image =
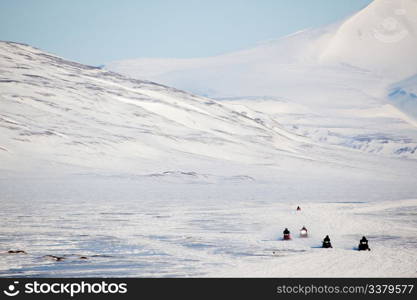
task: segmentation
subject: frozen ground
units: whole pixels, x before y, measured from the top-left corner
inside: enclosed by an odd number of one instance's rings
[[[396,276],[417,277],[417,245],[416,230],[417,200],[369,201],[360,197],[343,197],[337,192],[327,188],[328,195],[317,201],[296,198],[297,192],[288,193],[284,187],[253,183],[215,184],[185,184],[164,182],[159,179],[144,179],[85,178],[81,180],[77,177],[43,181],[23,180],[21,189],[12,188],[13,181],[1,180],[2,206],[0,214],[2,225],[0,249],[0,276],[100,276],[144,276],[167,277],[206,276],[213,277],[326,276],[349,277],[372,276],[381,277]],[[354,250],[363,234],[370,239],[371,252],[359,252]],[[325,250],[318,247],[325,234],[330,234],[334,248]],[[283,227],[288,227],[295,238],[291,241],[279,241]],[[298,239],[297,232],[304,224],[310,231],[309,239]],[[7,250],[24,250],[28,254],[6,254]],[[321,188],[312,186],[308,188],[313,195]],[[62,261],[54,261],[48,255],[64,257]],[[299,203],[303,209],[300,213],[294,210]]]

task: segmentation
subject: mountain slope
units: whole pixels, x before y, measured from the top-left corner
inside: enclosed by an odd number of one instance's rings
[[[417,48],[417,0],[402,0],[398,1],[384,0],[376,0],[367,7],[353,16],[347,19],[337,30],[322,53],[320,58],[322,62],[328,62],[345,63],[371,71],[381,76],[393,78],[393,80],[405,78],[414,74],[417,69],[417,57],[414,52]]]
[[[286,171],[286,176],[300,176],[337,173],[342,176],[349,176],[346,168],[372,174],[376,168],[384,168],[386,164],[393,165],[388,175],[408,173],[408,168],[398,167],[402,164],[395,160],[389,160],[381,164],[380,158],[349,151],[306,137],[301,133],[279,123],[276,119],[255,109],[236,107],[235,103],[218,102],[154,83],[127,78],[115,73],[67,61],[25,45],[0,42],[0,106],[0,148],[1,170],[8,172],[34,172],[34,170],[76,172],[120,173],[148,174],[154,176],[189,178],[206,180],[212,173],[224,176],[246,175],[232,178],[246,180],[251,175],[269,177],[273,174],[265,171],[265,166],[276,175]]]
[[[250,168],[263,172],[258,166],[267,165],[292,172],[303,167],[306,161],[311,161],[306,167],[312,170],[310,164],[322,164],[331,170],[334,164],[350,164],[350,158],[335,158],[348,155],[339,150],[323,147],[302,136],[284,129],[277,121],[248,112],[239,112],[231,106],[154,83],[130,79],[114,73],[68,61],[25,45],[0,42],[0,106],[0,149],[1,169],[10,172],[32,172],[40,168],[45,171],[64,170],[68,172],[113,172],[143,174],[161,174],[165,176],[194,177],[212,173],[226,175],[247,174]],[[191,173],[180,173],[191,169]],[[327,152],[333,155],[322,155]]]
[[[311,73],[311,69],[314,68],[318,58],[317,47],[320,48],[323,43],[322,39],[326,40],[328,29],[322,30],[303,31],[276,41],[263,44],[255,48],[209,58],[187,59],[142,59],[111,62],[105,68],[136,78],[146,78],[160,82],[202,95],[213,97],[246,96],[274,96],[281,95],[289,88],[293,89],[294,82],[306,73]],[[305,76],[311,85],[315,85],[315,78],[311,76]],[[329,69],[322,69],[323,76],[329,76]]]
[[[417,125],[417,75],[415,75],[402,81],[391,85],[388,90],[388,99],[396,106],[401,110],[406,112],[412,119],[412,122]]]
[[[200,94],[215,97],[240,96],[283,96],[290,88],[294,92],[294,84],[299,81],[308,88],[313,89],[317,82],[317,78],[327,79],[338,84],[344,84],[346,77],[350,80],[349,85],[361,87],[363,79],[370,86],[384,84],[381,79],[391,82],[413,75],[417,69],[417,59],[414,53],[417,46],[417,0],[392,1],[388,0],[376,0],[366,8],[342,22],[320,29],[306,30],[254,48],[214,57],[195,59],[135,59],[107,63],[106,68],[137,78],[147,78]]]
[[[30,47],[18,44],[1,42],[0,47],[0,68],[1,72],[0,85],[1,111],[0,115],[1,133],[0,147],[3,163],[5,157],[21,157],[9,167],[24,166],[27,162],[22,162],[22,157],[38,161],[34,156],[39,156],[46,161],[87,166],[113,165],[120,169],[134,167],[130,164],[136,160],[146,165],[146,161],[172,157],[188,159],[198,158],[204,161],[209,158],[242,162],[259,162],[259,157],[270,157],[279,152],[283,152],[296,155],[296,149],[303,139],[284,130],[276,123],[273,128],[268,128],[254,120],[212,100],[199,97],[150,82],[129,79],[117,74],[63,60]],[[262,154],[254,158],[254,153]]]
[[[239,108],[241,112],[249,109],[259,111],[273,119],[285,124],[287,129],[298,134],[307,136],[313,140],[379,154],[396,155],[415,157],[417,144],[416,119],[411,113],[416,108],[410,108],[411,103],[408,99],[406,105],[397,105],[386,97],[386,91],[395,81],[417,73],[417,56],[413,54],[417,46],[417,0],[390,1],[377,0],[356,14],[338,23],[323,28],[305,30],[259,46],[254,48],[209,58],[193,59],[142,59],[112,62],[106,66],[110,69],[138,78],[148,78],[198,94],[213,97]]]

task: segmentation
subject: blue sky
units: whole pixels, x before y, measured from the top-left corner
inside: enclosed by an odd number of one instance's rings
[[[210,56],[246,48],[266,40],[276,38],[306,28],[319,26],[337,21],[366,6],[372,0],[148,0],[31,0],[0,0],[0,40],[6,40],[26,43],[75,61],[93,65],[101,65],[113,60],[142,57],[174,57],[185,58]]]

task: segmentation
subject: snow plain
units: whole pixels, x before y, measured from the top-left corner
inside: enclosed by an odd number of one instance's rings
[[[417,208],[417,200],[373,201],[352,197],[351,202],[324,196],[320,201],[302,200],[290,196],[298,191],[287,192],[289,185],[244,183],[200,184],[169,183],[158,180],[95,179],[78,177],[64,180],[51,179],[38,181],[35,185],[31,179],[18,181],[26,187],[19,190],[14,186],[16,180],[2,181],[2,253],[0,257],[0,276],[33,276],[40,277],[55,276],[72,277],[76,276],[189,277],[321,277],[325,276],[334,277],[416,277],[417,241],[415,233]],[[369,239],[372,252],[359,252],[354,249],[364,233]],[[330,234],[334,248],[325,250],[318,247],[325,234]],[[293,241],[281,241],[281,231],[287,226],[293,234]],[[304,224],[310,230],[310,238],[298,239],[298,231]],[[8,249],[24,249],[28,254],[5,254]],[[54,261],[45,255],[65,257],[64,261]],[[316,187],[326,194],[330,189],[327,185]],[[294,210],[299,203],[303,209],[300,213]],[[89,259],[79,259],[82,255]]]

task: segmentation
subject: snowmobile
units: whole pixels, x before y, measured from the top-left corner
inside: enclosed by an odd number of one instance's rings
[[[290,232],[286,227],[285,230],[283,232],[283,240],[291,240]]]
[[[304,225],[300,231],[300,237],[303,238],[307,238],[308,236],[308,232],[305,226]]]
[[[369,248],[368,241],[365,236],[363,236],[359,243],[358,249],[359,251],[363,251],[367,250],[370,251],[371,249]]]
[[[332,248],[332,247],[329,236],[327,234],[323,241],[322,248]]]

